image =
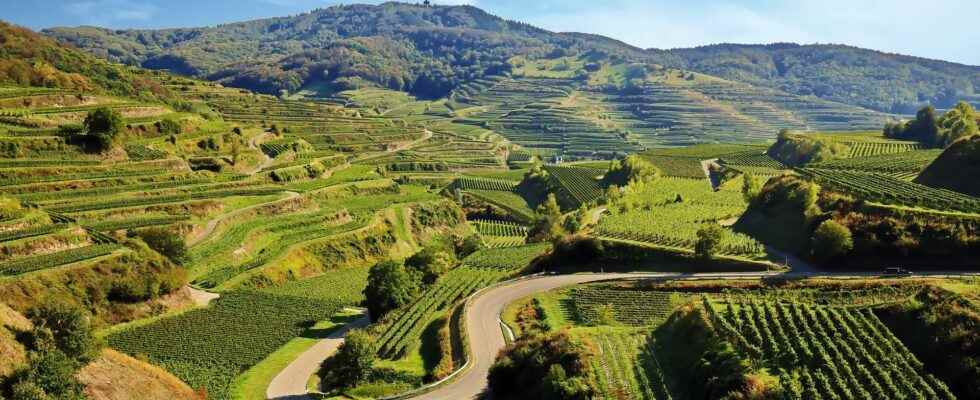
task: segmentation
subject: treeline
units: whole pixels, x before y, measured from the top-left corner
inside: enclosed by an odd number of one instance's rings
[[[965,102],[959,102],[956,106],[941,115],[937,115],[936,109],[931,106],[924,107],[918,111],[915,120],[899,122],[890,122],[885,125],[883,133],[888,138],[917,141],[931,147],[946,147],[957,140],[980,133],[978,129],[978,123],[980,116],[971,105]]]
[[[324,83],[332,90],[353,89],[367,85],[405,91],[424,98],[444,97],[459,84],[486,76],[507,73],[510,69],[509,59],[518,55],[533,58],[589,53],[600,58],[651,60],[651,56],[642,50],[600,37],[549,32],[521,23],[503,20],[473,7],[424,7],[401,3],[386,3],[378,6],[364,5],[336,6],[296,16],[250,21],[208,28],[153,30],[113,30],[93,28],[60,28],[44,31],[49,35],[114,61],[202,77],[264,93],[292,92],[307,84]],[[296,42],[303,42],[302,50],[297,49]]]

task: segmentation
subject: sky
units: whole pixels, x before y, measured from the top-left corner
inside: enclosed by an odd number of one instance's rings
[[[980,0],[783,0],[435,0],[441,4],[470,4],[502,17],[525,22],[554,31],[573,31],[601,34],[644,48],[674,48],[723,43],[764,43],[781,42],[846,44],[865,48],[976,65],[980,65]],[[55,26],[93,25],[116,28],[196,27],[266,17],[291,15],[336,4],[372,3],[376,1],[300,0],[0,0],[0,18],[37,30]]]

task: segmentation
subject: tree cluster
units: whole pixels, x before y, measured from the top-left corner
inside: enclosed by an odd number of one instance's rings
[[[447,243],[443,241],[435,241],[403,261],[384,261],[376,264],[370,269],[367,284],[364,290],[366,305],[373,321],[378,321],[390,312],[411,303],[426,288],[436,283],[440,277],[458,265],[457,254],[463,254],[463,250],[470,251],[475,244],[464,239],[454,243]]]
[[[887,137],[897,139],[918,141],[929,147],[946,147],[959,139],[972,136],[980,133],[978,129],[978,120],[980,116],[969,103],[961,102],[939,117],[934,106],[924,107],[918,111],[914,120],[902,122],[890,122],[885,125],[882,133]]]
[[[41,304],[27,313],[33,325],[33,329],[19,338],[29,350],[28,365],[16,371],[0,383],[0,397],[4,395],[11,400],[35,400],[60,399],[71,400],[84,398],[83,386],[77,379],[75,375],[80,368],[100,355],[102,344],[94,335],[87,313],[80,308],[55,299]]]
[[[508,399],[582,400],[590,399],[597,393],[593,382],[588,377],[590,366],[590,360],[594,355],[588,344],[575,341],[566,331],[548,334],[536,335],[526,335],[504,349],[490,369],[488,379],[490,388],[495,398]]]

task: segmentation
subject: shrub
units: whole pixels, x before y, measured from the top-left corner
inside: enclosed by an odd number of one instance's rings
[[[609,169],[603,178],[603,185],[614,185],[623,186],[631,183],[635,181],[644,182],[654,179],[660,175],[660,171],[652,164],[648,161],[636,155],[630,155],[616,163],[612,163]]]
[[[419,281],[425,285],[430,285],[436,282],[438,278],[450,270],[457,263],[454,255],[439,246],[427,246],[407,259],[404,266],[409,270],[410,274],[417,276]]]
[[[165,256],[177,264],[181,264],[187,261],[187,247],[185,242],[181,236],[165,228],[156,227],[145,229],[139,232],[140,238],[152,249]]]
[[[392,261],[385,261],[375,265],[370,269],[367,284],[364,290],[367,305],[371,318],[375,321],[379,320],[390,311],[406,305],[415,298],[418,288],[410,276],[403,264]]]
[[[75,359],[85,362],[90,361],[96,357],[101,349],[101,343],[94,337],[87,313],[79,307],[56,300],[50,300],[28,311],[27,315],[32,321],[35,327],[33,336],[36,348],[50,347],[39,342],[51,341],[54,348]]]
[[[697,256],[706,259],[712,258],[718,251],[719,246],[721,243],[724,231],[720,226],[713,224],[708,224],[696,232],[697,240],[695,247],[695,252]]]
[[[367,331],[355,329],[347,333],[344,341],[333,356],[324,361],[321,367],[321,376],[324,387],[333,388],[347,388],[356,386],[368,377],[372,369],[376,354],[374,339]]]
[[[822,259],[829,259],[847,254],[852,250],[854,245],[851,231],[843,225],[832,220],[827,220],[820,224],[813,234],[811,245],[811,252],[813,256]]]
[[[176,135],[182,133],[182,128],[179,122],[172,119],[163,119],[155,124],[157,129],[160,134],[171,135]]]
[[[88,142],[98,150],[103,151],[111,148],[114,141],[119,132],[123,130],[123,123],[121,115],[116,111],[107,107],[100,107],[88,113],[83,123],[87,131],[87,134],[92,140]]]
[[[488,379],[490,389],[495,397],[508,398],[560,399],[589,399],[596,391],[591,380],[587,379],[592,352],[589,346],[573,341],[567,332],[558,333],[534,336],[524,336],[504,349],[490,369]]]

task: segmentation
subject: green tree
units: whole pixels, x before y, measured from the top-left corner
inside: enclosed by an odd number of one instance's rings
[[[138,233],[140,237],[150,248],[167,257],[172,261],[178,264],[182,264],[188,260],[186,243],[182,237],[169,229],[157,227],[144,229]]]
[[[645,182],[651,181],[659,176],[660,172],[654,165],[637,155],[630,155],[621,160],[617,163],[613,163],[603,177],[603,183],[606,185],[613,185],[624,186],[629,184],[634,181]]]
[[[101,151],[107,150],[112,147],[114,140],[122,130],[124,125],[120,114],[116,111],[108,107],[100,107],[88,113],[83,123],[89,136],[94,138],[97,149]]]
[[[344,341],[333,356],[324,361],[321,367],[321,377],[325,386],[332,388],[347,388],[356,386],[365,380],[369,375],[373,367],[377,351],[373,337],[366,330],[354,329],[347,333]]]
[[[565,233],[562,224],[562,214],[556,198],[553,193],[549,193],[545,202],[538,206],[536,220],[534,224],[530,229],[528,241],[534,243],[552,241],[560,237]]]
[[[741,191],[745,202],[749,204],[753,203],[755,199],[761,191],[762,185],[758,179],[752,174],[747,172],[743,174],[743,183]]]
[[[176,135],[182,133],[182,128],[179,122],[172,119],[167,118],[160,121],[156,124],[157,129],[160,134],[169,135]]]
[[[489,387],[495,398],[560,399],[587,399],[596,393],[588,378],[592,354],[588,345],[580,341],[572,340],[568,333],[562,332],[539,335],[525,335],[501,351],[489,372],[488,379]]]
[[[402,263],[391,261],[384,261],[374,265],[370,270],[367,285],[364,290],[367,306],[372,320],[377,321],[389,312],[410,303],[416,296],[418,288]]]
[[[961,101],[954,107],[948,111],[939,119],[937,123],[941,132],[942,141],[941,145],[946,146],[964,137],[968,137],[979,133],[977,122],[978,115],[974,109],[969,103]]]
[[[695,252],[697,256],[706,259],[712,258],[717,252],[722,240],[725,231],[719,226],[715,224],[707,224],[696,232],[697,240],[695,246]]]
[[[833,220],[827,220],[820,224],[813,234],[811,245],[811,252],[813,256],[824,260],[845,255],[853,249],[853,240],[851,231],[845,226]]]
[[[28,311],[27,316],[33,322],[35,333],[35,342],[44,342],[48,340],[53,340],[53,347],[62,352],[69,357],[84,362],[90,361],[99,355],[101,348],[101,343],[94,335],[90,323],[88,313],[79,307],[61,300],[49,300]],[[35,348],[43,348],[48,347],[37,343]]]
[[[435,245],[431,245],[414,254],[405,261],[405,267],[409,270],[411,274],[418,276],[420,282],[425,285],[430,285],[436,282],[436,280],[455,266],[456,262],[455,256],[441,246]]]

